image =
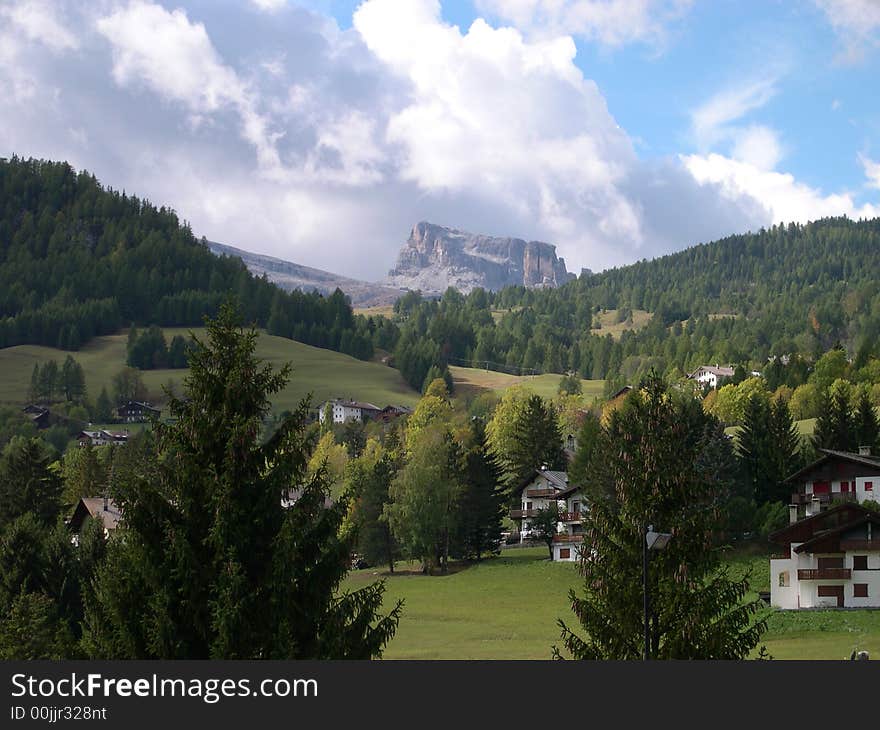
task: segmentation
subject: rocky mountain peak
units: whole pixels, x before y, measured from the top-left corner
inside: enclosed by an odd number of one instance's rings
[[[419,289],[425,292],[443,292],[449,285],[465,293],[479,287],[495,291],[509,285],[522,285],[528,287],[556,287],[575,277],[566,270],[564,259],[557,257],[554,244],[508,237],[497,237],[475,234],[422,221],[414,226],[407,241],[400,250],[396,265],[389,273],[384,283],[400,288]]]

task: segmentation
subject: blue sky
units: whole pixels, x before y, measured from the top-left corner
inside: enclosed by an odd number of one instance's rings
[[[572,270],[613,266],[776,222],[840,215],[871,217],[880,214],[880,96],[876,92],[880,55],[880,0],[365,0],[100,0],[87,4],[48,0],[0,0],[0,156],[15,153],[70,161],[95,172],[105,183],[174,207],[197,231],[211,239],[361,278],[380,279],[415,222],[422,219],[475,231],[555,242]]]

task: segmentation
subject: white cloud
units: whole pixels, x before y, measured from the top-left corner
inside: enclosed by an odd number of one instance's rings
[[[779,163],[783,155],[782,145],[776,131],[763,125],[750,125],[743,129],[737,129],[733,134],[734,142],[732,150],[732,157],[762,170],[773,170]]]
[[[38,42],[57,52],[70,50],[78,48],[79,42],[76,36],[69,30],[58,16],[57,7],[43,0],[21,0],[8,7],[0,8],[0,19],[5,18],[15,30],[21,33],[29,40]]]
[[[251,0],[252,4],[264,11],[276,11],[283,7],[287,4],[287,0]]]
[[[840,60],[851,63],[858,62],[864,59],[866,48],[880,46],[880,3],[876,0],[814,0],[815,4],[821,9],[836,32],[844,47]]]
[[[47,53],[45,41],[0,25],[0,155],[13,153],[65,160],[95,172],[104,183],[176,208],[200,236],[357,277],[380,278],[390,267],[413,222],[424,219],[483,233],[534,238],[554,242],[572,270],[620,264],[769,223],[769,208],[753,194],[731,194],[725,176],[697,178],[679,158],[640,160],[628,134],[618,126],[596,84],[575,65],[575,45],[571,37],[522,33],[480,20],[463,30],[443,22],[438,2],[369,0],[360,6],[353,29],[341,30],[332,19],[289,3],[282,14],[253,13],[245,4],[174,2],[175,11],[145,0],[107,1],[63,16],[63,26],[78,43]],[[704,116],[726,132],[723,141],[752,167],[758,179],[778,162],[781,146],[773,130],[751,123],[738,108],[755,109],[757,91]]]
[[[693,4],[693,0],[478,0],[477,5],[482,10],[530,32],[549,36],[574,35],[583,37],[609,47],[617,47],[637,41],[661,48],[666,42],[670,25],[681,19]]]
[[[859,154],[858,158],[864,170],[865,175],[867,179],[866,186],[873,188],[880,189],[880,162],[874,161],[862,154]]]
[[[825,194],[798,181],[790,174],[761,169],[753,165],[716,154],[682,156],[682,160],[699,184],[711,184],[719,186],[723,195],[733,202],[754,201],[765,210],[770,222],[806,222],[824,217],[845,215],[854,219],[880,216],[880,205],[867,204],[858,206],[850,193]]]
[[[615,122],[595,84],[585,79],[573,62],[576,50],[570,38],[527,42],[515,28],[495,29],[479,18],[466,33],[441,21],[439,3],[426,0],[408,2],[404,11],[395,0],[369,0],[354,15],[354,25],[370,49],[396,73],[412,82],[410,103],[389,117],[387,139],[399,151],[400,174],[429,193],[465,192],[502,201],[523,220],[532,219],[543,233],[559,241],[562,252],[583,262],[603,241],[616,240],[621,247],[641,246],[640,212],[618,189],[636,159],[630,140]]]
[[[184,10],[168,11],[159,5],[141,0],[133,0],[127,6],[97,20],[97,30],[112,44],[114,55],[113,78],[122,87],[141,83],[162,97],[188,107],[192,113],[191,122],[198,126],[205,116],[228,106],[238,111],[241,133],[255,148],[262,167],[269,171],[278,170],[280,163],[267,122],[257,112],[249,91],[234,70],[225,65],[215,49],[203,24],[190,22]]]
[[[159,5],[141,0],[134,0],[125,7],[97,20],[97,29],[112,44],[114,55],[113,76],[117,83],[124,86],[140,81],[165,98],[185,104],[195,111],[211,112],[226,104],[242,105],[246,96],[244,87],[233,70],[224,65],[212,44],[204,25],[190,22],[185,11],[179,9],[169,12]]]
[[[762,108],[773,99],[777,92],[778,78],[775,74],[719,91],[691,112],[691,129],[694,142],[700,152],[716,151],[719,146],[725,148],[733,159],[764,170],[773,170],[783,157],[784,148],[777,131],[765,125],[756,123],[745,123],[744,118],[753,112]]]
[[[766,105],[776,95],[777,81],[775,77],[754,80],[748,83],[724,90],[714,95],[691,113],[692,128],[698,144],[702,146],[710,145],[730,135],[731,123],[740,119],[750,112]]]

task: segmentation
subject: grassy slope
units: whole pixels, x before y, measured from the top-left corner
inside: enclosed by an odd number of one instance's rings
[[[543,397],[549,398],[556,395],[559,382],[562,376],[558,374],[547,374],[535,376],[516,376],[492,371],[454,366],[450,366],[456,389],[469,390],[493,390],[499,393],[514,385],[524,385]],[[583,392],[587,402],[595,396],[602,396],[604,380],[582,380]]]
[[[386,607],[399,598],[406,599],[398,633],[384,654],[388,659],[547,659],[559,637],[558,618],[574,624],[567,597],[570,588],[581,590],[575,564],[547,562],[545,548],[507,549],[502,556],[445,577],[407,574],[386,576]],[[775,659],[847,659],[854,648],[869,650],[872,657],[880,656],[880,610],[768,611],[769,628],[762,641]],[[769,589],[769,563],[764,555],[738,554],[725,559],[735,573],[752,568],[751,584],[754,591]],[[351,572],[344,585],[355,589],[377,579],[377,568]]]
[[[342,354],[263,333],[258,340],[257,355],[277,367],[288,361],[294,366],[289,386],[273,401],[276,410],[292,409],[309,392],[313,392],[313,403],[317,404],[328,397],[340,396],[373,402],[381,406],[388,404],[415,405],[419,395],[409,388],[397,371],[382,364],[363,362]],[[25,345],[0,350],[0,402],[24,403],[34,364],[55,358],[61,364],[68,353],[51,348]],[[89,397],[95,398],[104,384],[110,388],[112,377],[124,366],[127,333],[96,338],[72,355],[84,366]],[[155,370],[142,373],[152,398],[160,402],[161,386],[172,379],[180,383],[186,375],[186,370]],[[187,334],[189,329],[165,328],[164,332],[168,341],[176,334]],[[204,329],[195,329],[196,336],[204,336]]]
[[[406,599],[397,637],[389,645],[384,656],[393,659],[549,659],[552,645],[560,635],[555,620],[570,613],[567,598],[568,588],[577,586],[578,578],[574,563],[551,563],[544,559],[548,553],[545,548],[507,549],[500,558],[495,558],[448,576],[396,575],[387,578],[386,607],[400,598]],[[375,568],[353,572],[346,581],[345,587],[356,588],[376,579]]]
[[[601,327],[592,331],[592,333],[601,336],[608,334],[612,335],[613,339],[619,340],[624,331],[631,330],[636,331],[645,327],[650,321],[653,315],[645,310],[632,310],[632,323],[622,322],[617,322],[618,314],[617,308],[600,312],[598,316],[599,323]]]

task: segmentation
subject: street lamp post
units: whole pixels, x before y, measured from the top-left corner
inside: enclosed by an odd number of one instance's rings
[[[644,638],[643,659],[647,661],[650,657],[650,599],[648,578],[649,560],[649,551],[653,550],[657,551],[665,549],[673,536],[668,533],[655,532],[652,524],[642,531],[644,535],[643,548],[643,609],[644,613],[643,620]]]

